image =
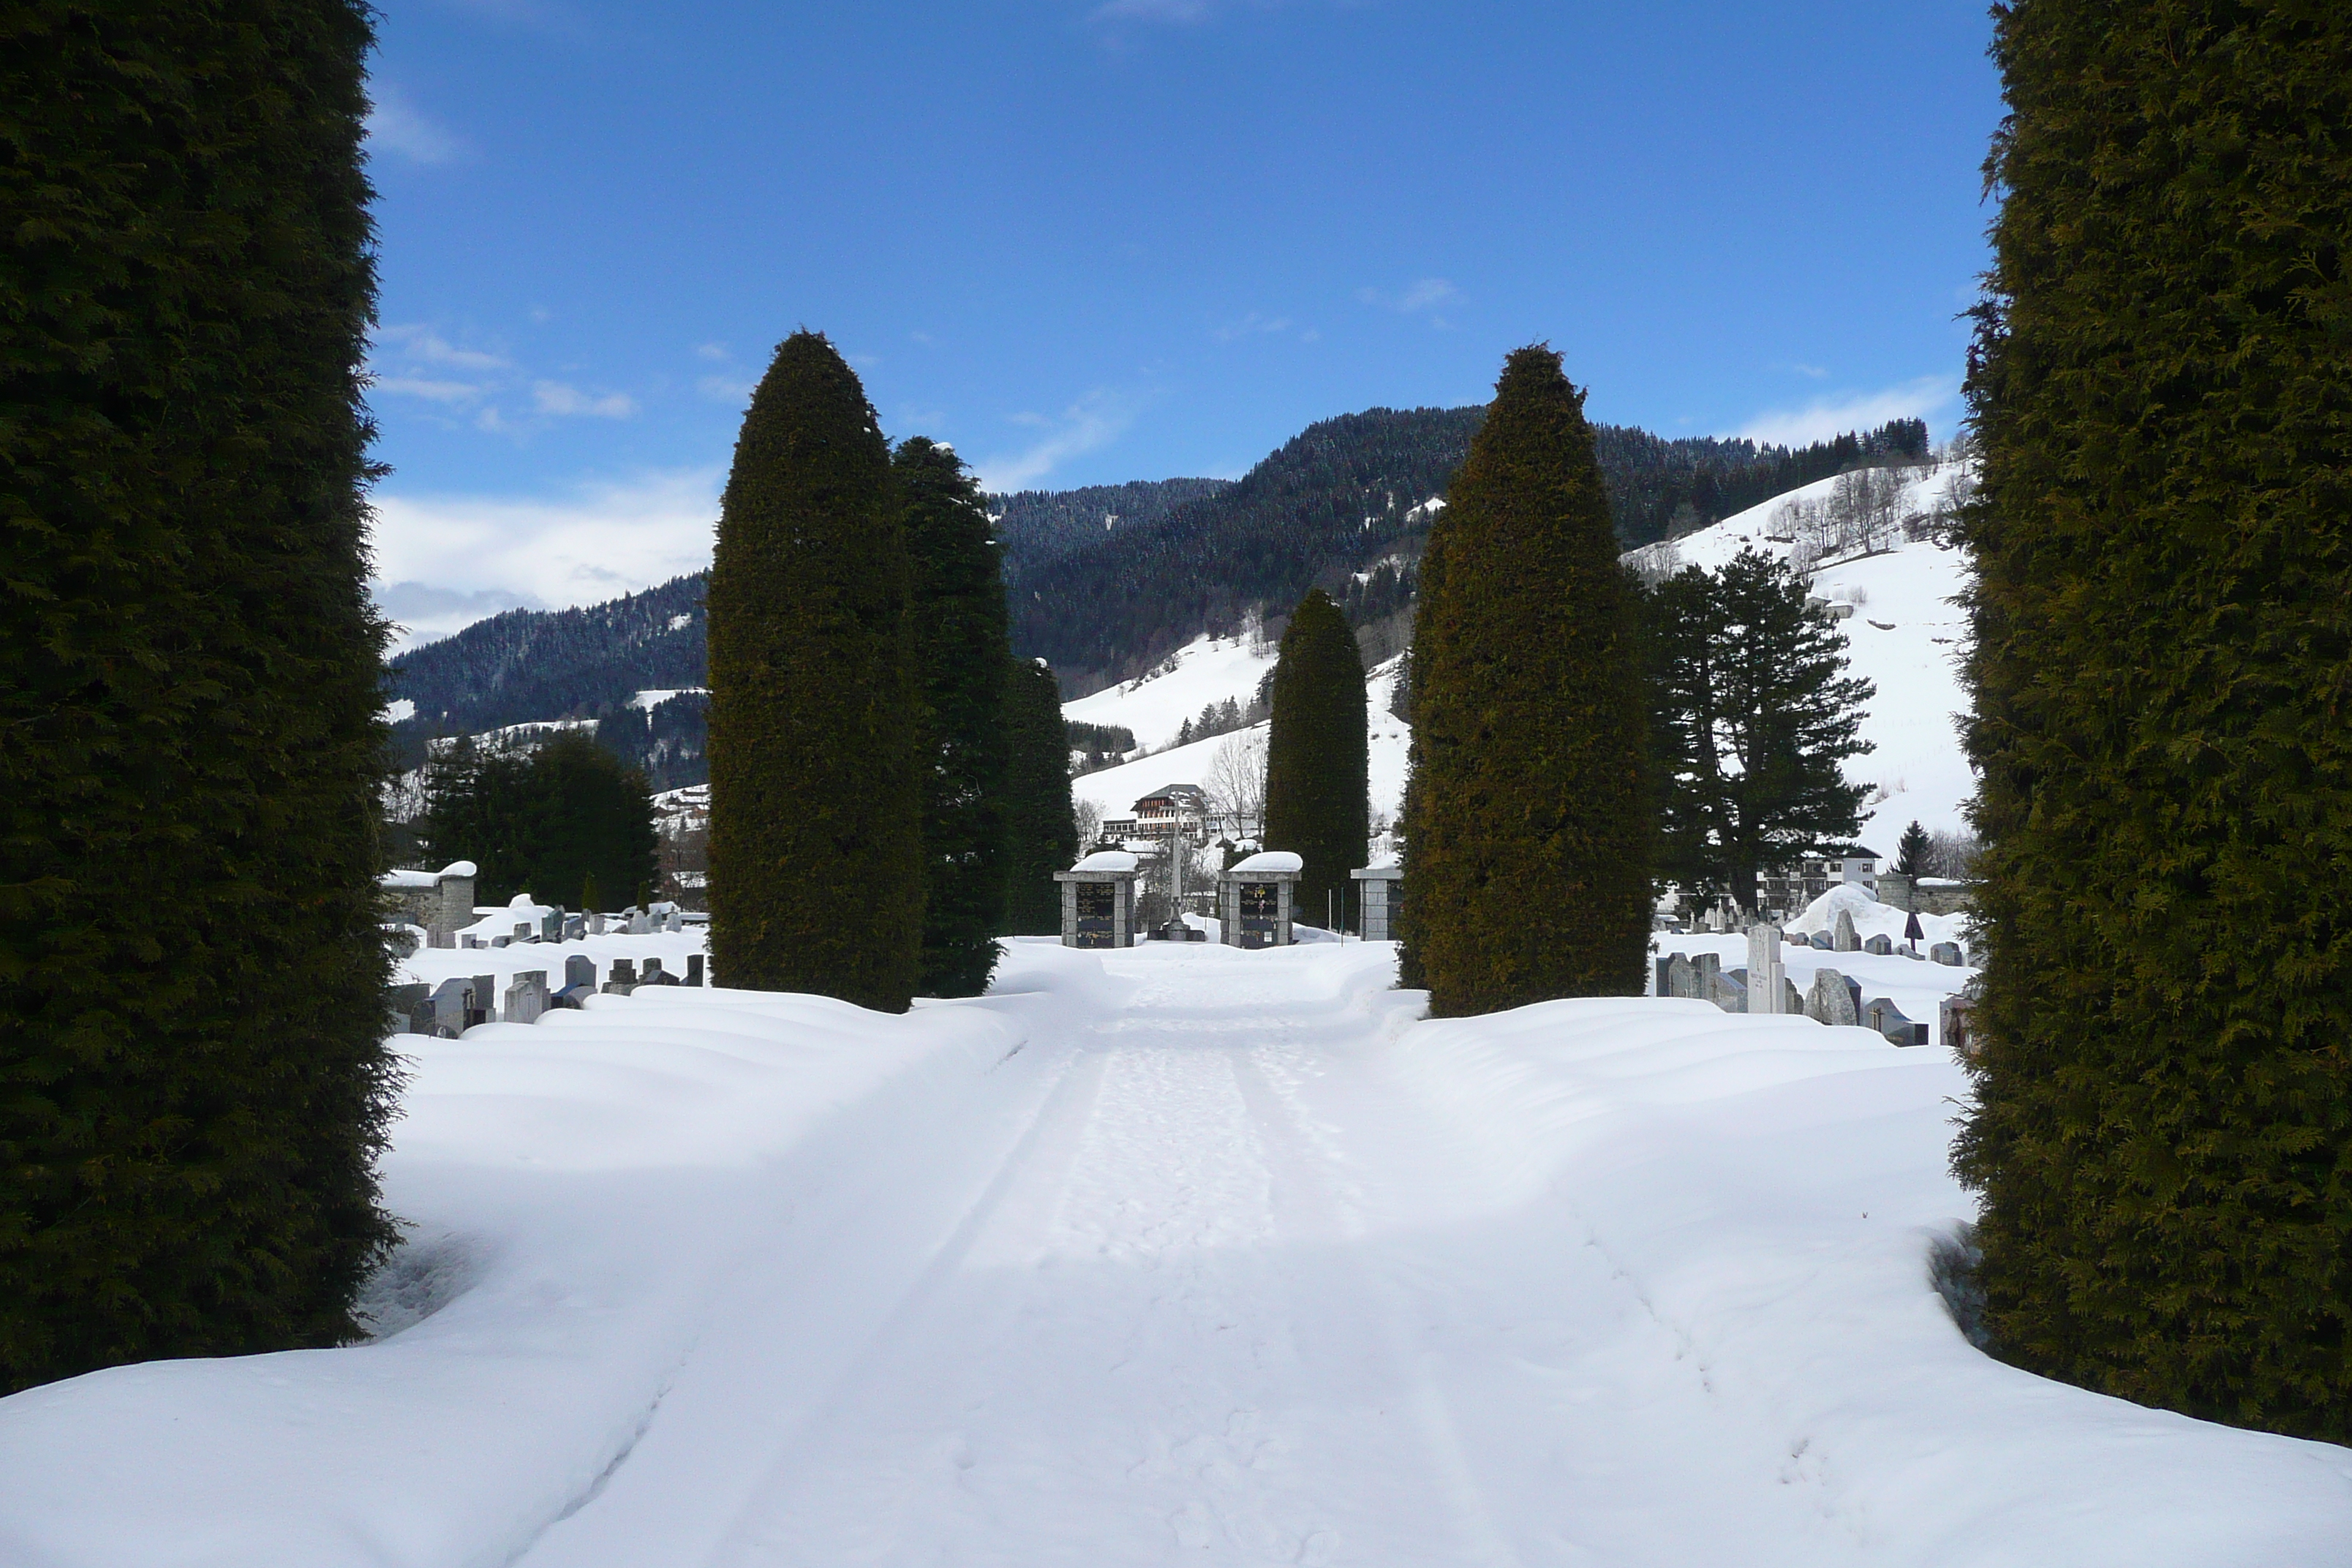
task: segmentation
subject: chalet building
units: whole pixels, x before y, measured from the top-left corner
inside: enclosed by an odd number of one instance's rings
[[[1782,914],[1797,912],[1839,883],[1856,883],[1875,895],[1881,857],[1874,850],[1859,847],[1841,847],[1759,869],[1758,901],[1762,910]]]

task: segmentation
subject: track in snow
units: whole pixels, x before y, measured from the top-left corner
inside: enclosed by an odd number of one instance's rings
[[[1706,1371],[1581,1231],[1570,1203],[1527,1206],[1483,1172],[1475,1130],[1452,1127],[1382,1075],[1377,1046],[1402,1000],[1376,987],[1364,948],[1242,954],[1197,946],[1142,949],[1106,965],[1133,985],[1126,1005],[1034,1049],[1032,1091],[965,1149],[908,1149],[908,1186],[875,1192],[864,1224],[814,1245],[797,1237],[791,1267],[747,1270],[611,1484],[539,1541],[527,1563],[955,1564],[1676,1563],[1689,1544],[1654,1508],[1661,1480],[1751,1511],[1763,1536],[1746,1562],[1822,1562],[1822,1538],[1765,1462],[1717,1475],[1686,1438],[1712,1415]],[[1626,1359],[1627,1333],[1654,1352]]]

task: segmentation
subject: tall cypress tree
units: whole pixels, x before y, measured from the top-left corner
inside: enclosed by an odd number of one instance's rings
[[[1069,868],[1077,853],[1077,832],[1069,771],[1069,743],[1056,679],[1042,660],[1012,660],[1006,668],[1007,683],[1003,711],[1006,740],[1004,812],[1005,930],[1009,934],[1055,935],[1061,929],[1060,889],[1052,873]]]
[[[1438,1016],[1468,1016],[1561,996],[1640,994],[1650,922],[1651,800],[1645,778],[1645,713],[1631,584],[1621,566],[1591,429],[1555,352],[1534,346],[1509,354],[1489,410],[1430,536],[1414,630],[1412,774],[1407,803],[1404,880],[1411,958]]]
[[[999,959],[1005,899],[1003,794],[1006,752],[1003,715],[1009,649],[1005,595],[988,515],[977,484],[952,449],[916,437],[899,446],[892,461],[903,503],[913,572],[912,620],[918,672],[925,706],[923,839],[926,897],[920,986],[925,995],[970,996],[983,992]]]
[[[8,154],[0,158],[0,205],[10,216],[0,279],[0,805],[7,847],[0,891],[0,1392],[122,1361],[332,1344],[352,1336],[354,1291],[394,1237],[372,1173],[398,1082],[383,1035],[386,955],[377,926],[375,795],[383,767],[381,626],[364,593],[365,420],[359,379],[374,295],[362,147],[368,11],[353,0],[257,0],[240,7],[117,8],[63,1],[13,12],[0,61]]]
[[[709,940],[717,980],[732,987],[813,992],[885,1010],[904,1011],[918,984],[922,931],[920,728],[908,611],[910,568],[887,446],[856,375],[823,336],[802,330],[782,343],[747,412],[724,494],[708,596],[711,790]]]
[[[1365,863],[1370,831],[1368,717],[1364,670],[1356,640],[1339,609],[1320,588],[1308,590],[1285,630],[1273,676],[1266,765],[1265,841],[1266,847],[1301,854],[1305,872],[1297,889],[1300,918],[1313,924],[1346,909],[1350,870]]]
[[[2011,110],[1989,165],[2004,194],[1969,385],[1983,486],[1964,522],[1978,568],[1971,669],[1986,968],[1974,1105],[1955,1163],[1981,1192],[1987,1321],[2001,1353],[2026,1366],[2141,1402],[2315,1437],[2352,1438],[2352,377],[2346,260],[2352,240],[2352,12],[2342,6],[2025,0],[1999,15],[1996,47]]]

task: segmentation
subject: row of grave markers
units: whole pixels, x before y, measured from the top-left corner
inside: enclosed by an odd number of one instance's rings
[[[1889,955],[1897,951],[1884,935],[1856,942],[1851,917],[1841,910],[1833,931],[1807,939],[1784,935],[1776,925],[1760,924],[1748,928],[1748,967],[1724,972],[1718,954],[1675,952],[1656,960],[1655,995],[1708,1001],[1726,1011],[1755,1015],[1804,1016],[1822,1024],[1866,1026],[1900,1047],[1929,1044],[1929,1025],[1907,1018],[1889,997],[1864,1000],[1858,982],[1830,967],[1817,969],[1811,989],[1801,994],[1787,977],[1781,956],[1784,942],[1822,950]],[[1967,992],[1946,1000],[1940,1015],[1947,1044],[1967,1051],[1967,1012],[1975,998]],[[1936,943],[1927,957],[1941,964],[1958,966],[1964,960],[1958,943]]]
[[[600,993],[625,995],[644,985],[704,985],[705,955],[689,954],[684,977],[667,973],[659,957],[645,959],[641,970],[635,960],[613,960],[609,979],[599,986],[594,960],[581,954],[565,959],[563,988],[551,992],[546,970],[516,972],[504,994],[502,1007],[495,1004],[495,975],[449,978],[436,987],[421,983],[394,986],[389,993],[388,1032],[457,1038],[468,1027],[490,1022],[536,1023],[544,1013],[562,1008],[580,1009],[587,996]]]

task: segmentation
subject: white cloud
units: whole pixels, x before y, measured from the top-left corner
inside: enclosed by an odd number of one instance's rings
[[[1930,375],[1877,392],[1840,394],[1814,401],[1800,408],[1769,411],[1753,418],[1736,434],[1759,443],[1798,447],[1845,432],[1869,429],[1897,418],[1916,417],[1934,424],[1957,404],[1960,387],[1956,376]]]
[[[713,342],[700,344],[694,351],[698,357],[709,361],[726,361],[730,356],[729,352],[723,344]]]
[[[368,584],[376,605],[396,628],[390,651],[395,654],[410,647],[446,637],[505,610],[545,608],[534,596],[499,590],[461,591],[415,582],[386,583],[377,580]]]
[[[737,377],[713,374],[701,377],[697,382],[698,390],[704,395],[717,401],[731,403],[746,403],[756,387],[755,382]]]
[[[1013,421],[1045,432],[1037,441],[1017,454],[983,459],[974,465],[983,489],[995,492],[1016,491],[1046,476],[1068,459],[1103,447],[1124,434],[1133,416],[1117,406],[1107,393],[1097,390],[1072,405],[1057,419],[1034,414],[1016,415]]]
[[[466,403],[477,400],[484,395],[484,389],[471,383],[403,376],[377,376],[372,384],[373,390],[395,395],[411,396],[441,403]]]
[[[1096,22],[1134,21],[1192,25],[1205,20],[1212,11],[1207,0],[1108,0],[1090,15]]]
[[[512,362],[502,355],[487,351],[453,345],[432,329],[421,324],[395,324],[379,327],[374,333],[375,347],[378,353],[391,353],[417,364],[472,370],[509,369]]]
[[[710,560],[721,475],[714,469],[646,474],[627,482],[585,486],[553,499],[379,493],[374,500],[373,554],[377,580],[400,589],[379,588],[378,598],[396,616],[401,605],[416,613],[414,637],[444,634],[452,615],[466,615],[459,626],[514,604],[557,607],[598,603],[704,567]]]
[[[1213,336],[1220,342],[1230,342],[1245,337],[1258,335],[1277,335],[1289,331],[1293,323],[1288,317],[1267,317],[1257,311],[1252,311],[1238,321],[1228,323],[1214,330]]]
[[[1425,316],[1433,326],[1444,327],[1451,324],[1438,313],[1440,308],[1462,299],[1460,290],[1446,279],[1425,277],[1393,293],[1370,287],[1358,289],[1357,297],[1360,302],[1391,310],[1402,314]]]
[[[467,150],[464,141],[418,110],[397,87],[380,80],[370,82],[372,104],[365,124],[369,148],[397,153],[413,162],[428,165],[447,163],[460,157]]]
[[[535,405],[541,413],[562,416],[581,416],[611,418],[627,418],[635,413],[636,405],[631,398],[618,393],[598,396],[583,393],[565,383],[543,380],[533,383]]]

